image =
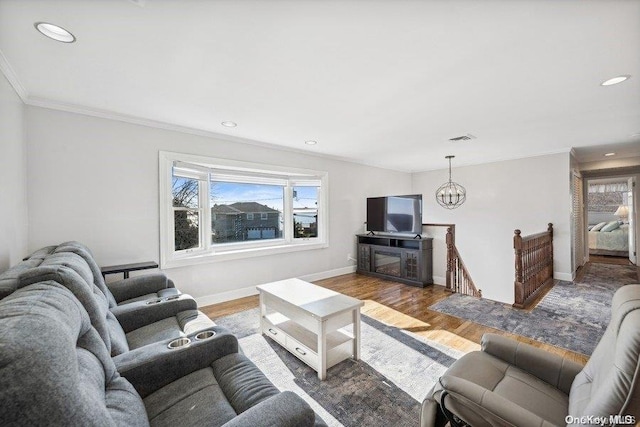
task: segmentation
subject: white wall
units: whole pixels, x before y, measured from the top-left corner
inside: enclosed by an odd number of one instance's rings
[[[22,259],[27,253],[28,226],[27,217],[26,140],[24,133],[24,105],[3,74],[0,72],[0,271],[4,270]]]
[[[158,151],[163,150],[278,165],[329,171],[330,248],[317,250],[169,269],[165,271],[183,291],[200,298],[199,302],[214,302],[215,298],[201,298],[209,295],[224,293],[229,297],[241,295],[237,290],[258,284],[290,277],[327,272],[349,272],[355,264],[346,257],[355,252],[355,234],[363,231],[367,196],[410,193],[411,189],[411,174],[369,167],[320,157],[216,139],[36,107],[27,107],[28,140],[29,248],[33,249],[67,240],[78,240],[88,245],[101,265],[159,259]]]
[[[570,177],[570,164],[569,153],[558,154],[465,167],[453,167],[453,179],[467,189],[467,200],[460,208],[447,210],[439,206],[435,200],[435,190],[448,179],[448,170],[440,170],[413,174],[413,193],[423,193],[424,208],[423,219],[424,223],[456,223],[456,244],[473,280],[486,298],[509,303],[514,302],[514,266],[513,233],[515,229],[520,229],[524,235],[545,231],[549,222],[554,223],[554,270],[557,279],[571,280],[570,214],[571,210]]]

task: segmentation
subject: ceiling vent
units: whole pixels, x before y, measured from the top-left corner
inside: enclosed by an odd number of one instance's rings
[[[471,134],[467,134],[461,136],[450,138],[449,141],[453,142],[468,141],[476,138],[477,137]]]

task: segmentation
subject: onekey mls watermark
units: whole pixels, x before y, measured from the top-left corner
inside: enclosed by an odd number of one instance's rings
[[[568,415],[564,418],[567,425],[575,424],[584,425],[600,425],[604,426],[613,425],[635,425],[636,421],[635,416],[631,415],[620,415],[598,416],[574,416]]]

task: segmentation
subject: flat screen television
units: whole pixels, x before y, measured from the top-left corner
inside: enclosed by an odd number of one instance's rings
[[[401,233],[408,233],[420,235],[422,232],[422,194],[414,195],[392,196],[367,198],[367,230],[374,232]]]

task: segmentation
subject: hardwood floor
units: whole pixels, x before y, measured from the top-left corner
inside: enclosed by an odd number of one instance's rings
[[[610,256],[596,255],[589,255],[589,262],[596,263],[602,263],[620,265],[632,265],[629,259],[625,257]]]
[[[423,289],[385,280],[353,273],[315,282],[316,284],[365,301],[362,313],[390,325],[406,330],[465,352],[479,350],[481,336],[487,332],[495,333],[513,338],[582,363],[587,363],[587,356],[517,335],[509,333],[428,309],[429,306],[449,296],[443,286],[433,285]],[[211,318],[221,317],[255,307],[259,304],[257,295],[204,307],[200,309]]]

